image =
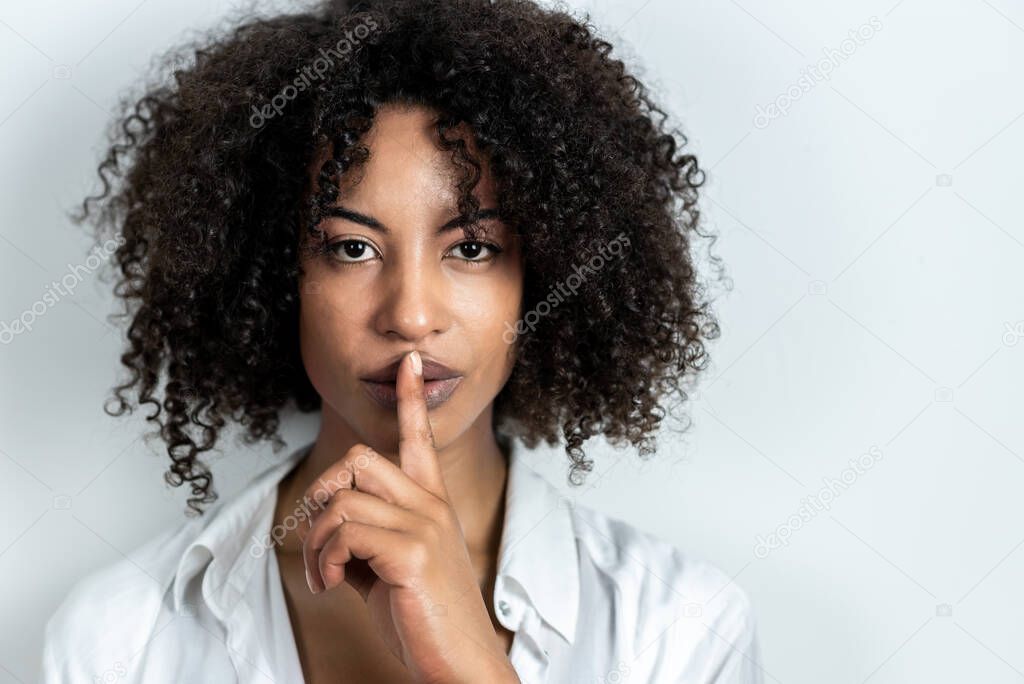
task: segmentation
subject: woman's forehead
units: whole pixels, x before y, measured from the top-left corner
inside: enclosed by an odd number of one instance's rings
[[[368,157],[350,167],[343,176],[341,187],[343,196],[375,204],[381,204],[400,196],[403,201],[416,201],[442,211],[454,210],[457,206],[459,187],[467,167],[459,164],[453,151],[443,149],[438,141],[435,124],[437,114],[426,107],[383,106],[376,116],[373,126],[360,142],[368,151]],[[485,157],[480,154],[467,126],[445,132],[448,139],[460,138],[466,142],[467,153],[479,162],[481,175],[473,193],[482,204],[490,206],[495,203],[493,180]],[[315,184],[321,166],[332,154],[333,144],[327,143],[319,149],[309,167],[310,183]]]

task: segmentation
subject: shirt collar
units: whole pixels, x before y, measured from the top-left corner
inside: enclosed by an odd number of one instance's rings
[[[570,502],[526,462],[516,443],[509,445],[509,465],[506,484],[504,519],[498,559],[498,579],[510,578],[523,587],[530,603],[544,621],[551,625],[571,645],[575,636],[579,601],[579,562]],[[208,565],[202,587],[203,596],[216,616],[222,620],[241,596],[255,560],[273,550],[267,537],[276,501],[276,486],[308,452],[314,442],[292,451],[285,459],[264,469],[234,498],[207,512],[203,527],[181,556],[174,576],[172,590],[175,611],[180,614],[189,582]],[[496,580],[494,601],[506,600],[501,590],[502,582]],[[515,601],[515,596],[508,595],[507,600]]]
[[[276,501],[276,487],[292,468],[307,455],[315,442],[294,450],[283,459],[259,472],[243,489],[239,495],[207,511],[203,520],[204,526],[182,554],[173,579],[173,598],[175,611],[180,614],[189,582],[209,564],[203,580],[202,594],[217,617],[222,620],[240,596],[249,572],[244,572],[244,577],[235,577],[241,569],[254,567],[252,561],[273,550],[268,534]]]

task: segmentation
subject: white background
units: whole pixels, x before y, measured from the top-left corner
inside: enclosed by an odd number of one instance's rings
[[[664,433],[657,458],[642,465],[632,452],[595,445],[596,468],[583,490],[569,490],[559,449],[533,453],[529,460],[577,500],[636,524],[720,566],[751,594],[756,607],[766,682],[1020,682],[1024,677],[1024,502],[1024,431],[1020,418],[1024,394],[1024,210],[1020,205],[1024,144],[1024,7],[1019,0],[815,2],[595,1],[574,4],[591,16],[681,126],[709,176],[702,211],[736,287],[718,298],[724,336],[711,349],[714,363],[690,411],[695,426],[683,436]],[[0,350],[0,616],[0,684],[36,681],[43,622],[80,574],[122,558],[154,533],[180,523],[187,491],[165,486],[163,445],[141,440],[141,419],[109,419],[101,405],[119,374],[120,333],[104,319],[115,307],[107,285],[91,276]],[[54,0],[0,5],[0,273],[0,322],[15,320],[85,256],[92,243],[64,214],[91,190],[108,120],[120,94],[144,74],[152,56],[230,15],[231,2],[110,1],[100,6]],[[881,28],[837,59],[832,75],[791,100],[787,114],[755,126],[758,105],[766,107],[874,16]],[[231,497],[272,450],[244,450],[228,437],[213,465],[218,493]],[[788,519],[873,446],[881,457],[799,528]],[[786,546],[758,555],[757,538],[786,526],[793,532]],[[313,436],[315,417],[288,425],[290,448]]]

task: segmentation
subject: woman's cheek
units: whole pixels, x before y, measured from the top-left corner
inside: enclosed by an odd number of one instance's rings
[[[346,326],[339,310],[331,301],[323,290],[315,294],[304,294],[300,310],[300,349],[304,367],[311,382],[320,394],[330,393],[332,387],[336,387],[343,378],[346,358],[346,339],[344,333],[353,329]]]

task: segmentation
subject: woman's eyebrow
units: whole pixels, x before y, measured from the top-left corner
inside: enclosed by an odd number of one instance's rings
[[[387,235],[391,232],[386,226],[374,218],[339,205],[334,205],[327,209],[327,216],[343,218],[362,225]],[[447,231],[465,226],[469,223],[468,217],[464,215],[455,218],[447,222],[436,231],[436,235],[440,235]],[[477,220],[494,219],[501,219],[497,209],[489,208],[480,210],[477,214]]]

